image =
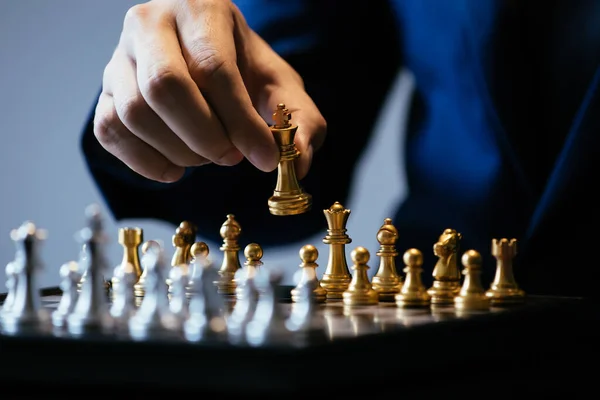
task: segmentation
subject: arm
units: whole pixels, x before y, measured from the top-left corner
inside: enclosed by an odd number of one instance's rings
[[[152,218],[176,224],[185,219],[196,221],[201,237],[217,241],[220,227],[228,213],[235,214],[243,229],[246,240],[256,241],[264,246],[300,240],[327,227],[321,210],[335,202],[346,200],[355,163],[365,144],[382,101],[400,63],[394,52],[397,37],[391,23],[391,13],[379,9],[381,4],[348,8],[335,7],[335,2],[298,1],[288,2],[239,0],[237,4],[251,27],[291,64],[304,80],[305,88],[327,121],[328,136],[320,150],[315,152],[311,169],[301,183],[313,197],[314,210],[304,215],[292,217],[277,217],[269,214],[266,202],[275,187],[276,173],[264,173],[245,160],[231,168],[213,164],[187,169],[185,177],[176,183],[160,183],[144,178],[132,171],[100,145],[94,135],[93,112],[82,136],[82,149],[91,174],[116,219],[135,218]],[[373,63],[373,51],[368,48],[370,42],[378,42],[378,47],[392,49]],[[354,22],[369,14],[376,17],[360,25]],[[341,141],[347,150],[343,153],[339,150]],[[348,76],[357,79],[347,81]]]

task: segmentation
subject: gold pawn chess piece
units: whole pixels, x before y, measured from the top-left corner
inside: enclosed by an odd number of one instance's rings
[[[291,113],[284,104],[278,104],[276,109],[273,114],[274,125],[270,126],[275,140],[280,149],[280,160],[278,166],[278,173],[276,187],[273,194],[268,200],[268,205],[270,213],[274,215],[295,215],[304,213],[310,210],[312,205],[312,196],[304,191],[298,182],[295,170],[294,162],[298,158],[300,154],[295,145],[294,140],[296,131],[298,127],[289,123],[292,117]]]
[[[303,290],[306,286],[310,286],[310,292],[313,300],[318,303],[325,302],[327,293],[326,289],[321,286],[316,273],[318,254],[319,256],[318,249],[314,246],[309,244],[302,247],[299,252],[299,255],[302,262],[299,267],[302,268],[300,278],[296,287],[291,290],[291,297],[293,302],[301,301]]]
[[[190,249],[191,259],[190,263],[193,267],[193,269],[189,274],[189,278],[188,283],[186,287],[186,297],[191,298],[194,292],[194,288],[195,284],[194,279],[197,275],[198,271],[195,269],[204,266],[208,262],[209,248],[205,242],[199,241],[193,244]]]
[[[403,254],[403,261],[406,267],[402,270],[405,272],[405,279],[401,291],[395,296],[395,300],[398,307],[406,308],[419,307],[429,306],[431,298],[422,282],[421,275],[423,271],[422,267],[423,261],[423,256],[421,251],[412,247]]]
[[[143,241],[143,232],[141,228],[123,227],[118,230],[118,241],[123,249],[123,256],[119,268],[127,268],[127,264],[131,264],[134,273],[136,277],[136,283],[138,282],[142,274],[142,269],[140,263],[139,252],[139,248]],[[111,284],[113,290],[113,294],[115,293],[115,289],[119,283],[118,277],[112,277]]]
[[[479,252],[473,250],[469,250],[462,255],[461,261],[464,268],[462,272],[464,276],[463,284],[459,293],[454,299],[455,309],[462,310],[468,311],[473,310],[487,310],[490,306],[490,299],[486,296],[484,288],[481,281],[482,265],[482,258]]]
[[[517,253],[517,239],[511,239],[503,238],[499,240],[497,239],[492,239],[492,254],[496,259],[496,272],[495,277],[489,289],[487,290],[486,295],[490,298],[492,306],[499,306],[517,304],[524,302],[525,298],[525,292],[517,285],[513,272],[513,260]]]
[[[216,285],[219,293],[226,296],[236,296],[236,291],[235,274],[241,267],[239,259],[239,253],[240,247],[238,241],[241,231],[241,226],[235,219],[234,214],[228,214],[226,220],[222,225],[220,229],[220,234],[223,239],[222,245],[219,249],[224,253],[222,263],[218,273],[221,278],[213,283]]]
[[[191,255],[190,250],[196,239],[197,229],[195,225],[188,221],[182,221],[176,229],[175,233],[172,237],[172,244],[175,249],[171,262],[171,268],[182,268],[186,269],[188,268],[191,261]],[[167,277],[166,282],[169,288],[169,294],[171,291],[171,280]],[[188,274],[187,270],[183,272]]]
[[[398,254],[395,247],[398,237],[398,232],[396,228],[392,223],[391,218],[386,218],[383,223],[377,234],[377,239],[380,245],[380,250],[376,253],[380,258],[380,262],[378,270],[372,280],[373,288],[378,291],[380,302],[395,302],[395,295],[399,293],[402,287],[402,278],[398,275],[396,267],[395,258]]]
[[[325,272],[321,280],[321,284],[327,291],[327,300],[338,300],[342,299],[342,294],[348,287],[352,278],[347,263],[345,250],[345,246],[353,241],[346,233],[347,231],[346,226],[351,210],[344,208],[339,202],[335,202],[329,209],[323,210],[328,226],[328,233],[322,242],[329,245],[329,257]]]
[[[142,273],[138,280],[134,286],[134,295],[138,298],[144,297],[145,293],[145,288],[147,276],[147,270],[144,265],[142,269]],[[142,256],[148,253],[148,251],[154,251],[158,243],[154,241],[147,241],[142,244],[141,248],[141,252]]]
[[[263,264],[261,260],[263,256],[263,250],[260,245],[254,243],[250,243],[245,247],[244,251],[244,255],[246,259],[244,264],[243,275],[243,280],[248,281],[254,279],[259,269]],[[243,291],[237,291],[237,298],[242,300]]]
[[[461,277],[457,259],[462,235],[453,229],[445,229],[433,247],[434,254],[439,258],[435,266],[432,274],[434,278],[433,286],[427,291],[431,297],[431,304],[435,306],[445,306],[454,304],[454,298],[460,290],[460,283]]]
[[[358,306],[375,305],[379,303],[379,296],[378,291],[374,290],[368,276],[367,272],[369,268],[367,264],[370,258],[370,253],[366,248],[359,246],[354,249],[351,253],[351,258],[354,264],[352,268],[355,272],[348,288],[342,293],[344,306]]]

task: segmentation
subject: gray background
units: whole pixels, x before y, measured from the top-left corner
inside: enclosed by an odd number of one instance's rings
[[[79,146],[79,136],[100,85],[103,70],[118,39],[124,15],[127,9],[140,1],[124,0],[0,0],[0,175],[0,292],[4,291],[4,265],[14,257],[14,246],[9,236],[9,231],[28,219],[48,231],[48,237],[40,251],[45,265],[39,284],[44,287],[57,285],[60,264],[77,258],[79,247],[73,235],[83,225],[85,206],[95,202],[105,206],[84,165]],[[346,252],[359,245],[366,247],[372,254],[370,276],[378,268],[375,253],[378,247],[375,236],[384,219],[407,191],[399,184],[403,177],[398,149],[406,109],[403,105],[412,87],[412,79],[407,73],[401,73],[387,108],[383,109],[377,132],[365,154],[359,173],[355,176],[351,198],[345,206],[352,210],[347,229],[353,241]],[[266,267],[283,268],[285,283],[293,283],[293,274],[299,269],[298,249],[309,242],[320,250],[318,276],[323,274],[327,258],[327,248],[322,242],[325,233],[298,244],[265,250],[264,261]],[[146,220],[115,222],[107,215],[107,227],[111,240],[106,250],[110,262],[117,265],[121,257],[121,250],[116,240],[117,229],[122,225],[143,227],[145,239],[159,239],[169,244],[175,227],[159,222]],[[209,242],[213,259],[220,263],[219,244]],[[167,250],[169,257],[172,252],[170,246]]]

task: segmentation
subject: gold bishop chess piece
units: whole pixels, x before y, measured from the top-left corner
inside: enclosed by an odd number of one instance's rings
[[[525,293],[518,285],[514,277],[513,270],[513,260],[517,253],[517,239],[511,239],[503,238],[499,240],[497,239],[492,239],[492,254],[496,259],[496,272],[495,277],[489,289],[487,290],[486,295],[490,298],[492,306],[503,306],[523,303],[525,299]]]
[[[347,244],[353,242],[347,234],[346,226],[351,210],[344,208],[339,202],[335,202],[329,209],[323,210],[328,226],[328,233],[322,242],[329,245],[329,254],[327,266],[321,281],[321,285],[327,290],[327,300],[342,300],[342,294],[348,287],[352,278],[347,263],[345,249]]]
[[[343,293],[343,302],[345,306],[360,306],[375,305],[379,303],[379,293],[373,288],[368,276],[367,272],[369,268],[368,264],[370,257],[370,253],[366,248],[359,246],[354,249],[351,253],[351,258],[354,264],[352,268],[354,271],[353,277],[348,287]]]
[[[482,258],[479,252],[473,250],[469,250],[462,255],[461,261],[464,268],[462,272],[464,276],[463,284],[459,293],[454,299],[455,308],[459,311],[484,311],[490,309],[490,300],[486,295],[481,279],[482,267]]]
[[[423,256],[421,251],[412,247],[406,251],[403,255],[405,278],[401,291],[395,296],[395,300],[398,307],[405,308],[422,307],[429,306],[431,298],[422,282],[422,272]]]
[[[398,232],[396,228],[392,223],[391,218],[386,218],[383,223],[377,234],[377,239],[380,245],[379,251],[375,254],[380,257],[380,262],[378,270],[372,280],[373,288],[378,291],[380,302],[395,302],[395,295],[399,293],[403,285],[402,277],[398,275],[395,260],[398,253],[395,245],[398,238]]]
[[[131,265],[131,268],[136,278],[136,283],[138,282],[143,272],[141,267],[139,255],[139,248],[143,241],[143,232],[141,228],[123,227],[118,230],[118,241],[123,249],[123,255],[121,263],[118,268],[130,269],[126,266]],[[119,284],[119,280],[118,276],[112,276],[111,283],[113,297],[118,291],[117,287]]]
[[[244,251],[244,255],[246,259],[242,272],[243,273],[242,278],[244,282],[244,285],[248,283],[254,279],[259,270],[263,264],[261,260],[263,256],[263,250],[260,245],[254,243],[250,243],[245,247]],[[239,300],[243,299],[244,293],[241,287],[243,285],[237,285],[238,289],[236,293],[237,297]]]
[[[193,297],[194,291],[196,278],[199,274],[198,268],[202,268],[203,266],[208,265],[208,256],[210,251],[208,246],[205,242],[199,241],[193,244],[190,249],[191,258],[190,265],[189,277],[188,282],[186,286],[186,297],[189,298]]]
[[[309,291],[313,301],[320,303],[326,302],[326,289],[321,286],[316,273],[316,269],[319,265],[316,263],[319,254],[317,248],[312,245],[305,245],[300,249],[299,254],[302,263],[300,264],[301,272],[300,278],[295,288],[291,290],[291,297],[293,302],[302,301],[305,289]]]
[[[220,229],[220,234],[223,239],[222,245],[219,250],[223,252],[223,258],[221,266],[218,272],[220,279],[214,282],[217,287],[219,294],[227,296],[236,296],[236,291],[235,274],[241,267],[239,259],[239,254],[240,248],[238,240],[242,230],[240,225],[236,220],[234,214],[228,214],[226,220],[222,225]]]
[[[176,229],[175,233],[172,237],[172,244],[175,249],[171,262],[171,268],[180,268],[185,269],[184,274],[188,274],[189,265],[192,258],[190,250],[192,245],[195,243],[197,233],[197,229],[195,225],[188,221],[182,221]],[[171,279],[166,277],[166,282],[169,288],[169,294],[171,291]]]
[[[454,298],[460,290],[460,282],[461,278],[460,271],[458,267],[458,254],[462,235],[453,229],[445,229],[433,247],[434,254],[439,258],[434,268],[433,273],[434,280],[433,285],[428,291],[431,298],[431,302],[432,306],[449,306],[454,304]]]
[[[278,171],[276,187],[273,194],[268,201],[268,206],[271,214],[281,216],[302,214],[310,210],[312,205],[312,196],[304,191],[300,185],[296,175],[294,163],[300,154],[295,145],[294,139],[298,127],[290,123],[292,116],[291,112],[286,108],[285,104],[278,104],[273,114],[274,125],[270,126],[275,140],[280,149],[280,160],[278,166]]]

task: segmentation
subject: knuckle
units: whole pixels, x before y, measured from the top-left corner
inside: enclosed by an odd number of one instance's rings
[[[107,149],[117,147],[121,139],[121,135],[116,127],[119,125],[115,114],[102,114],[95,117],[94,122],[94,134],[100,144]]]
[[[159,102],[164,101],[167,96],[175,90],[185,86],[184,78],[169,67],[157,67],[149,73],[147,79],[144,84],[140,85],[140,89],[145,93],[149,101]]]
[[[149,3],[143,3],[141,4],[137,4],[128,9],[125,14],[124,21],[124,27],[130,27],[137,26],[140,22],[145,20],[148,18],[150,11]]]
[[[189,66],[190,71],[193,71],[194,75],[201,79],[203,81],[209,79],[220,71],[226,70],[227,62],[226,58],[219,51],[215,46],[208,44],[206,38],[198,38],[193,41],[190,49],[193,59]]]
[[[121,120],[134,123],[138,122],[146,118],[148,107],[142,96],[132,96],[115,102],[115,107],[116,105],[118,115],[121,117]]]

